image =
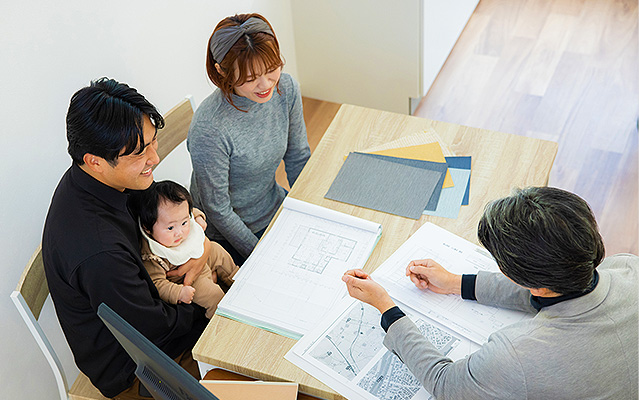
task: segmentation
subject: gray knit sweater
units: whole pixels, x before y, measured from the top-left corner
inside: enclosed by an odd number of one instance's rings
[[[481,348],[464,359],[453,362],[437,351],[420,332],[408,317],[400,318],[391,325],[384,340],[384,345],[398,355],[426,389],[438,399],[540,399],[638,399],[638,352],[637,309],[639,256],[621,254],[606,258],[598,267],[599,281],[595,289],[588,294],[543,308],[531,319],[508,326],[492,334]],[[515,285],[502,274],[479,272],[475,286],[478,303],[536,313],[530,303],[530,291]]]
[[[290,75],[282,73],[279,84],[280,94],[275,91],[270,101],[261,105],[246,98],[233,95],[233,102],[241,109],[248,112],[237,111],[224,97],[218,88],[198,107],[193,117],[187,141],[193,168],[190,190],[196,207],[204,211],[208,218],[207,236],[214,240],[224,239],[230,242],[243,256],[247,257],[259,240],[254,234],[267,226],[285,197],[285,190],[275,182],[275,172],[280,162],[284,160],[288,181],[293,184],[310,156],[299,86]]]

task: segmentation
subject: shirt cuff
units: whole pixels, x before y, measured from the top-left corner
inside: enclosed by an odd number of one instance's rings
[[[385,332],[387,332],[390,326],[396,321],[401,318],[405,316],[405,315],[398,306],[394,306],[383,313],[381,319],[381,325]]]
[[[473,274],[462,274],[461,293],[461,297],[466,300],[477,300],[475,293],[475,287],[477,275]]]

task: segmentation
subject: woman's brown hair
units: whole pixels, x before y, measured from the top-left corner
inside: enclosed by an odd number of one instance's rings
[[[219,22],[209,40],[207,48],[206,67],[207,73],[210,79],[222,92],[226,100],[237,109],[241,111],[233,102],[232,95],[236,86],[241,86],[251,77],[255,77],[283,66],[285,61],[281,58],[279,44],[275,35],[263,32],[250,33],[242,35],[229,50],[222,60],[215,60],[211,50],[214,33],[220,29],[232,26],[239,26],[250,18],[255,17],[264,21],[273,30],[269,22],[260,14],[253,13],[251,14],[239,14],[226,18]],[[235,76],[235,65],[238,65],[238,76]],[[219,64],[222,73],[218,72],[215,64]],[[277,92],[281,94],[278,81]]]

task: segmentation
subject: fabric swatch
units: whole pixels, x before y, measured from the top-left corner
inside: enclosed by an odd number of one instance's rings
[[[444,187],[445,177],[449,175],[448,170],[448,165],[445,163],[402,158],[396,157],[384,156],[375,154],[363,153],[359,153],[364,154],[369,157],[374,157],[408,166],[435,171],[442,174],[424,210],[435,211],[440,197],[442,188]]]
[[[365,152],[366,153],[405,159],[419,160],[440,163],[445,163],[445,157],[439,143],[435,142],[424,144],[398,148],[394,148],[382,150]],[[444,188],[451,187],[455,184],[447,171],[443,186]]]
[[[361,153],[350,153],[325,196],[325,198],[419,220],[437,185],[441,188],[446,169],[440,172],[435,170],[417,167],[405,163],[388,160],[389,157],[379,156]],[[414,162],[420,160],[406,160]]]
[[[470,169],[465,169],[449,168],[452,178],[456,183],[454,187],[442,189],[440,198],[435,211],[429,211],[425,210],[423,214],[427,215],[444,217],[453,219],[457,218],[459,213],[470,176]]]
[[[450,168],[464,169],[471,170],[471,156],[446,156],[446,161]],[[469,203],[470,177],[465,190],[463,201],[462,199],[462,205],[468,205]]]

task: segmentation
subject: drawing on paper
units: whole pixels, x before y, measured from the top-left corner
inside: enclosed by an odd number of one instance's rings
[[[383,356],[367,373],[360,381],[357,385],[379,399],[390,400],[402,400],[411,398],[422,388],[421,384],[414,376],[400,359],[394,354],[388,351]],[[441,352],[446,355],[460,342],[459,339],[453,336],[439,328],[420,319],[415,322],[422,334]]]
[[[354,379],[361,370],[383,347],[384,330],[379,326],[380,314],[376,309],[364,303],[357,302],[339,322],[320,340],[315,348],[310,353],[311,357],[327,366],[332,370],[350,380]]]
[[[394,354],[390,352],[386,352],[380,360],[368,372],[360,381],[357,385],[379,399],[390,400],[402,400],[411,398],[421,389],[421,384],[408,369],[402,361]]]
[[[313,228],[310,227],[300,226],[292,240],[291,245],[298,248],[296,249],[289,264],[295,267],[321,274],[330,263],[335,260],[347,262],[357,243],[355,240],[350,239]]]
[[[460,343],[460,339],[437,327],[420,319],[415,322],[420,331],[442,354],[446,355],[455,347]]]

